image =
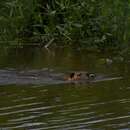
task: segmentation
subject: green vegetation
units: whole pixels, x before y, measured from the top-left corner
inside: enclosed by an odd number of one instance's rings
[[[6,1],[1,1],[0,4],[0,15],[1,13],[0,18],[0,42],[1,44],[6,41],[6,42],[17,41],[18,39],[19,34],[20,34],[29,23],[28,21],[33,11],[34,11],[33,0],[27,1],[29,0],[4,0]],[[14,44],[14,42],[10,43],[13,44]]]
[[[6,0],[0,4],[1,5],[0,12],[2,14],[0,17],[0,41],[7,40],[25,39],[29,42],[32,42],[46,44],[49,42],[53,42],[59,45],[70,44],[74,46],[88,47],[104,49],[105,48],[117,48],[127,46],[128,48],[128,43],[130,31],[128,29],[130,25],[129,21],[130,15],[129,13],[130,9],[130,2],[126,1],[118,0],[113,1],[111,0],[105,0],[101,1],[97,0],[51,0],[47,1],[43,0],[36,1],[32,0],[31,1],[23,0],[13,0],[10,2]]]

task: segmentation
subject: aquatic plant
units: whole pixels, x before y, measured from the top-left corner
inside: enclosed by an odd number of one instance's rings
[[[53,39],[57,43],[61,43],[57,45],[59,45],[68,43],[76,45],[76,44],[87,47],[91,46],[100,48],[121,46],[121,43],[128,39],[128,32],[126,31],[129,24],[129,19],[128,21],[129,16],[128,12],[129,10],[129,6],[128,2],[126,2],[119,0],[112,1],[86,0],[77,0],[73,1],[67,0],[57,0],[45,2],[42,6],[42,0],[39,3],[33,16],[33,33],[35,37],[39,37],[40,41],[41,42],[45,44]]]
[[[18,36],[23,30],[28,23],[29,25],[28,21],[32,12],[33,12],[34,5],[33,0],[28,1],[26,0],[6,0],[4,1],[0,1],[0,15],[1,13],[0,18],[0,42],[1,42],[0,44],[7,42],[11,44],[16,44],[14,43],[18,44],[18,42],[13,42],[18,40]]]
[[[16,0],[10,1],[6,0],[5,2],[1,2],[0,14],[2,14],[0,17],[0,24],[2,25],[0,28],[0,40],[4,40],[23,39],[29,41],[25,44],[29,44],[29,42],[40,43],[48,47],[52,42],[58,45],[63,45],[67,44],[75,46],[74,47],[78,46],[85,47],[89,47],[102,49],[112,47],[123,47],[129,44],[122,44],[128,42],[129,38],[129,32],[128,27],[130,26],[129,21],[129,16],[130,4],[128,1],[114,0],[116,1],[108,0],[110,1],[102,0],[104,1],[94,0],[37,0],[33,0],[29,1],[25,0],[19,1],[21,0]]]

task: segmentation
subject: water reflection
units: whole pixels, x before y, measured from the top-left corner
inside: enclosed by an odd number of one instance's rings
[[[0,53],[0,67],[3,68],[25,68],[46,68],[46,67],[57,70],[64,70],[62,71],[69,70],[87,70],[102,72],[123,71],[124,73],[124,65],[126,66],[126,64],[122,64],[122,63],[126,62],[123,60],[119,60],[123,58],[120,56],[115,56],[115,54],[107,55],[103,55],[99,53],[93,54],[95,53],[90,53],[85,50],[79,50],[68,48],[61,48],[51,49],[48,53],[48,51],[44,49],[27,47],[22,47],[24,48],[14,48],[0,49],[2,50]],[[112,60],[112,62],[110,65],[108,61],[109,58],[109,61]],[[108,69],[109,67],[109,71],[107,71]]]
[[[28,68],[39,68],[49,67],[59,71],[64,71],[73,69],[82,70],[80,69],[92,71],[99,73],[111,74],[112,73],[122,75],[125,79],[86,84],[82,85],[78,84],[57,85],[43,86],[16,85],[0,86],[0,128],[7,129],[17,129],[40,130],[91,130],[95,129],[106,130],[106,129],[113,130],[117,129],[121,130],[125,129],[129,129],[130,122],[130,93],[129,88],[130,90],[129,82],[130,84],[129,75],[130,77],[129,68],[129,63],[120,61],[113,60],[112,64],[107,64],[105,59],[109,56],[94,55],[90,54],[85,51],[82,53],[78,51],[73,51],[62,49],[48,54],[41,50],[40,52],[38,48],[34,50],[25,49],[25,51],[19,50],[7,50],[10,51],[6,54],[0,55],[1,61],[0,59],[1,68]],[[48,59],[52,58],[52,60]]]

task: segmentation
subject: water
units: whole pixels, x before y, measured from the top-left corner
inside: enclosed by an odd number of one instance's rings
[[[70,70],[83,70],[96,73],[108,75],[121,76],[123,77],[123,79],[104,81],[86,84],[71,84],[45,85],[18,85],[14,84],[10,85],[0,85],[0,128],[8,130],[12,129],[21,130],[25,129],[26,130],[118,130],[130,130],[130,84],[129,75],[130,77],[129,68],[129,58],[124,58],[111,54],[112,55],[104,54],[106,55],[98,54],[92,54],[85,51],[79,51],[68,49],[64,49],[52,50],[49,52],[46,50],[35,48],[10,49],[8,48],[1,52],[0,57],[0,65],[1,69],[15,69],[19,70],[24,69],[35,69],[50,68],[55,70],[58,72],[64,72]]]

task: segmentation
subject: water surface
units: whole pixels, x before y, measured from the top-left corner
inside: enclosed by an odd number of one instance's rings
[[[0,128],[7,129],[12,129],[43,130],[94,130],[92,129],[101,130],[118,130],[126,130],[130,128],[130,82],[129,78],[130,74],[129,71],[129,58],[124,58],[118,55],[112,54],[110,55],[106,54],[102,55],[101,53],[96,54],[85,51],[81,51],[72,49],[53,49],[49,51],[43,49],[35,48],[21,48],[14,49],[4,48],[0,54],[0,69],[8,69],[27,70],[40,69],[47,68],[52,69],[58,72],[64,72],[72,70],[79,70],[92,72],[100,74],[110,75],[115,76],[121,76],[124,78],[122,79],[106,81],[84,84],[70,84],[32,85],[18,85],[14,84],[8,85],[0,85]]]

